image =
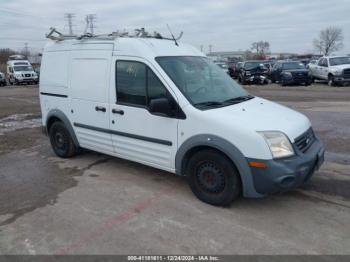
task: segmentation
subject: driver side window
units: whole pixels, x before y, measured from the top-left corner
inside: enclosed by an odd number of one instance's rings
[[[162,98],[166,98],[168,97],[166,88],[164,86],[160,80],[158,78],[153,72],[151,69],[147,68],[147,89],[148,97],[147,95],[148,101],[148,106],[152,99]]]
[[[172,98],[163,84],[151,69],[143,63],[135,61],[117,61],[116,66],[116,83],[117,103],[126,105],[130,106],[143,107],[148,109],[149,104],[152,99],[164,98],[169,98],[169,100],[173,100]]]

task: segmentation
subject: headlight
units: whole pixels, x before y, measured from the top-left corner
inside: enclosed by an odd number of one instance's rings
[[[337,69],[333,71],[333,74],[337,75],[341,75],[342,74],[342,70]]]
[[[292,77],[292,73],[290,72],[284,72],[283,74],[287,77]]]
[[[279,158],[291,156],[295,154],[292,146],[289,140],[286,136],[286,135],[281,132],[275,131],[265,131],[261,132],[257,132],[259,133],[263,136],[269,147],[272,154],[273,158]]]
[[[15,77],[20,78],[22,78],[22,75],[20,74],[15,74]]]

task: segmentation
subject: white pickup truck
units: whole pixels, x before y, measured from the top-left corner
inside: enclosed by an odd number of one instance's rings
[[[345,57],[337,56],[330,56],[328,57],[323,57],[318,60],[316,64],[309,64],[309,69],[310,73],[314,79],[327,80],[329,85],[331,86],[346,82],[350,82],[350,57],[344,56]]]

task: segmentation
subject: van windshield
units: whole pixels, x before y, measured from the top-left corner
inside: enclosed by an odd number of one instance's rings
[[[233,80],[219,67],[206,57],[182,56],[175,56],[171,57],[157,57],[156,60],[167,74],[177,86],[187,99],[196,107],[215,107],[226,106],[235,103],[242,102],[253,97],[248,95],[248,93]]]
[[[21,71],[33,71],[33,68],[30,66],[14,66],[14,71],[20,72]]]

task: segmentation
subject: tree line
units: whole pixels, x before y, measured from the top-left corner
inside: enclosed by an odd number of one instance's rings
[[[341,50],[343,47],[343,42],[344,38],[343,33],[341,28],[337,27],[330,26],[330,27],[320,31],[319,36],[313,40],[313,45],[315,49],[319,55],[328,56],[332,54],[337,51]],[[245,52],[245,56],[247,60],[255,59],[260,60],[264,60],[270,52],[270,43],[267,41],[260,40],[262,41],[253,42],[250,49]]]

